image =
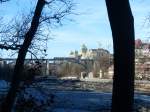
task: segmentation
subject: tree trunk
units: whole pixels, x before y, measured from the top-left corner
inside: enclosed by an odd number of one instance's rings
[[[21,75],[23,70],[25,57],[32,40],[33,40],[35,34],[38,28],[40,16],[45,4],[45,0],[38,0],[34,14],[33,18],[32,19],[31,26],[29,30],[25,35],[25,39],[22,46],[19,51],[17,61],[16,59],[16,64],[15,66],[12,80],[11,85],[5,100],[2,105],[1,110],[1,112],[11,112],[12,109],[14,104],[18,89],[19,89],[19,87],[21,80]]]
[[[112,112],[131,112],[133,107],[134,99],[134,56],[135,58],[134,49],[134,22],[132,14],[130,7],[129,0],[106,0],[106,3],[108,14],[109,19],[111,27],[113,39],[114,49],[114,70],[113,85],[112,104]]]

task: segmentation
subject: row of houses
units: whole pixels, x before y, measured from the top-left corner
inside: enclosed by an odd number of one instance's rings
[[[141,39],[137,39],[136,41],[135,39],[135,78],[139,80],[140,79],[150,80],[150,44],[147,40],[147,42],[143,42]],[[109,68],[108,73],[110,76],[113,75],[113,65]]]

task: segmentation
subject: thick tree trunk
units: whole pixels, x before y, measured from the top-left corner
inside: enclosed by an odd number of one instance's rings
[[[24,42],[22,46],[19,51],[17,61],[16,59],[16,64],[15,66],[12,80],[11,85],[5,100],[3,104],[2,103],[1,112],[11,112],[12,109],[14,104],[18,89],[19,89],[20,82],[21,78],[22,70],[23,70],[25,57],[32,40],[33,40],[35,34],[37,30],[39,24],[39,20],[41,16],[41,13],[45,4],[45,0],[38,0],[36,8],[34,14],[31,24],[31,26],[28,32],[26,33]]]
[[[109,19],[112,31],[113,40],[114,48],[114,73],[113,86],[112,105],[112,112],[131,112],[132,110],[133,105],[134,101],[134,22],[132,14],[130,7],[129,0],[106,0],[106,3]]]

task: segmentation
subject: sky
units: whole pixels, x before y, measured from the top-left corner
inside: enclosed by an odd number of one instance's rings
[[[107,12],[105,4],[105,0],[73,0],[76,4],[74,12],[78,13],[80,15],[73,15],[67,18],[72,19],[74,20],[72,21],[64,21],[62,26],[51,30],[54,39],[48,41],[48,47],[47,54],[48,52],[47,58],[60,57],[64,57],[69,56],[70,51],[80,50],[82,44],[85,44],[89,49],[93,48],[97,48],[101,47],[106,49],[110,51],[111,53],[113,52],[112,48],[113,44],[112,41],[112,37],[109,23],[107,15]],[[130,3],[131,3],[131,7],[133,14],[135,22],[135,39],[139,38],[143,40],[147,40],[147,38],[150,34],[149,35],[150,28],[148,25],[148,20],[146,19],[150,13],[150,9],[149,4],[150,6],[150,0],[131,0]],[[22,3],[14,2],[7,4],[3,4],[1,8],[0,9],[0,15],[4,15],[8,19],[12,16],[17,12],[22,11],[28,11],[24,9],[28,9],[30,4],[31,6],[30,0],[21,0]]]

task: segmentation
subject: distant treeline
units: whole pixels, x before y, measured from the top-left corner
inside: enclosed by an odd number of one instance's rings
[[[37,66],[39,65],[33,66],[29,66],[25,65],[24,68],[23,73],[21,77],[22,77],[22,80],[30,79],[32,77],[33,79],[33,76],[42,74],[41,67]],[[5,64],[4,66],[0,65],[0,80],[4,80],[11,81],[11,79],[13,74],[14,66],[13,65]]]
[[[13,67],[7,64],[4,66],[0,66],[0,79],[10,81],[12,76],[13,71]]]

